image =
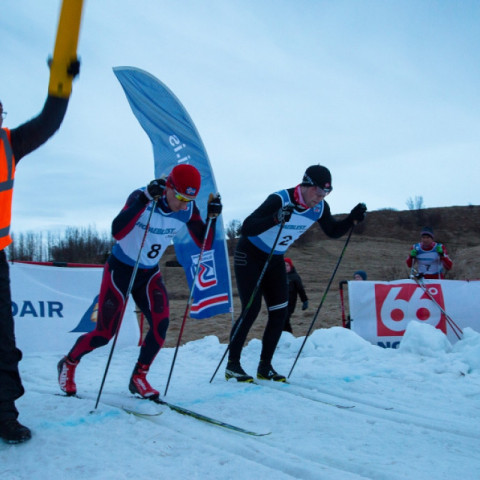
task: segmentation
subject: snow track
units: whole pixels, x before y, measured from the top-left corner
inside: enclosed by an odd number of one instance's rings
[[[243,384],[225,381],[220,374],[211,384],[209,379],[225,347],[211,336],[180,348],[167,402],[255,431],[273,433],[264,437],[252,437],[199,421],[161,406],[162,415],[139,418],[103,403],[91,414],[108,355],[107,349],[99,349],[83,359],[77,371],[76,382],[81,400],[53,394],[58,391],[55,366],[61,354],[26,355],[21,364],[26,393],[17,403],[21,421],[33,430],[33,440],[18,446],[0,445],[0,478],[7,480],[33,480],[73,478],[77,480],[113,480],[165,478],[264,480],[452,480],[477,480],[480,467],[478,420],[480,413],[480,377],[475,362],[480,356],[480,334],[475,343],[471,336],[464,355],[459,344],[453,352],[438,351],[430,329],[422,330],[410,338],[410,350],[406,352],[382,350],[358,339],[349,330],[316,331],[309,339],[290,384]],[[105,386],[105,395],[128,398],[128,379],[139,350],[133,347],[115,351]],[[296,353],[299,339],[283,335],[275,357],[277,371],[287,371]],[[161,389],[169,370],[173,349],[164,349],[149,374],[149,382]],[[247,373],[255,370],[261,344],[253,340],[244,349],[242,363]],[[425,345],[429,345],[429,356],[423,355]]]

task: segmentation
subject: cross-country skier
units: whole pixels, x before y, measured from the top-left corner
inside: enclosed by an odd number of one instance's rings
[[[36,149],[48,140],[59,128],[64,118],[69,100],[69,95],[65,97],[59,97],[49,94],[40,114],[34,118],[13,129],[3,128],[3,121],[7,113],[3,110],[3,106],[0,101],[0,437],[8,443],[20,443],[31,439],[31,431],[17,421],[19,413],[15,406],[15,400],[23,395],[24,390],[19,373],[18,365],[23,353],[16,347],[14,332],[14,320],[12,314],[12,307],[9,272],[5,249],[12,241],[9,234],[11,219],[13,190],[16,167],[22,158]],[[79,71],[79,62],[74,60],[67,70],[70,76],[75,77]]]
[[[182,164],[174,167],[166,181],[162,179],[153,180],[148,186],[135,190],[128,198],[122,210],[112,222],[112,233],[116,242],[104,268],[98,303],[97,324],[94,330],[79,337],[68,354],[58,362],[58,379],[61,390],[68,395],[76,394],[75,370],[81,358],[96,348],[106,345],[114,335],[123,314],[127,300],[126,295],[142,242],[154,198],[157,202],[142,250],[138,269],[131,292],[135,302],[147,319],[150,329],[141,346],[138,359],[130,379],[129,390],[145,398],[156,399],[160,393],[150,385],[146,378],[150,366],[164,343],[169,322],[169,304],[167,292],[159,268],[160,258],[178,232],[186,225],[192,238],[200,248],[203,244],[206,228],[194,200],[199,191],[201,183],[200,173],[193,165]],[[215,222],[223,207],[219,195],[210,195],[206,214],[212,221],[205,248],[210,250],[215,234]]]
[[[365,218],[366,206],[360,202],[345,219],[338,221],[333,218],[325,198],[332,190],[331,173],[325,166],[313,165],[306,170],[301,183],[295,187],[273,193],[249,216],[244,220],[234,257],[234,267],[237,285],[242,306],[242,312],[231,330],[228,361],[225,373],[226,380],[233,378],[240,382],[252,382],[253,378],[244,371],[240,362],[243,345],[250,329],[257,317],[261,307],[262,295],[265,299],[268,310],[268,319],[262,341],[262,348],[256,378],[284,382],[286,378],[275,371],[271,364],[274,352],[282,332],[287,313],[288,295],[286,272],[283,254],[287,251],[288,247],[316,222],[330,238],[338,238],[345,234],[355,222],[360,222]],[[246,310],[262,271],[273,248],[274,250],[256,295],[247,312]],[[278,243],[274,244],[282,224],[284,224]]]
[[[412,268],[416,262],[418,274],[422,275],[425,279],[441,279],[445,278],[445,271],[449,271],[453,267],[453,262],[448,255],[445,245],[435,242],[433,230],[429,227],[424,227],[421,232],[420,237],[420,242],[413,245],[406,261],[408,267]]]

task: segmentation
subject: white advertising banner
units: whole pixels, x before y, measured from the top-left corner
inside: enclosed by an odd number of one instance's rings
[[[56,352],[67,353],[81,334],[93,330],[96,324],[96,308],[103,270],[103,266],[98,268],[77,268],[9,263],[16,340],[18,348],[27,353]],[[116,346],[137,345],[139,337],[139,330],[134,311],[135,304],[130,298]]]
[[[462,330],[468,326],[480,333],[480,311],[478,307],[478,299],[480,295],[480,281],[434,280],[424,280],[425,286],[435,302],[429,296],[414,280],[407,279],[388,282],[354,281],[348,281],[349,306],[351,321],[351,329],[359,335],[374,344],[389,348],[397,348],[409,322],[413,320],[427,323],[443,331],[452,343],[458,340],[456,335],[444,313]]]

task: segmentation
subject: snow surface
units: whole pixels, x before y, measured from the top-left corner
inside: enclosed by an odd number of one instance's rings
[[[111,346],[98,349],[84,358],[77,370],[78,392],[91,399],[68,398],[57,395],[56,364],[63,352],[31,355],[26,352],[20,365],[26,393],[17,403],[21,421],[33,430],[33,440],[19,445],[0,444],[0,479],[5,480],[30,479],[120,480],[125,479],[338,479],[436,479],[480,479],[479,425],[480,407],[480,333],[465,328],[464,339],[451,346],[442,333],[428,325],[412,321],[398,350],[384,349],[368,343],[353,332],[339,327],[316,330],[309,339],[287,385],[248,385],[224,381],[224,363],[213,381],[209,381],[226,348],[214,335],[191,342],[180,348],[166,400],[251,430],[272,433],[262,437],[252,437],[207,424],[141,400],[135,402],[141,406],[164,409],[163,414],[146,420],[102,403],[92,412]],[[138,352],[136,346],[115,350],[104,389],[105,397],[129,398],[127,383]],[[303,340],[284,332],[274,359],[274,368],[287,375]],[[153,386],[164,390],[175,349],[163,349],[157,358],[148,377]],[[247,372],[255,373],[261,346],[260,340],[252,340],[244,349],[242,363]],[[329,402],[351,408],[339,408],[322,402]]]

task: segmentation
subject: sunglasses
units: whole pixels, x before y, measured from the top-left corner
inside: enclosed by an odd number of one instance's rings
[[[182,202],[187,203],[192,201],[192,199],[187,197],[186,197],[180,193],[174,188],[173,189],[174,195],[176,199]]]
[[[331,193],[332,189],[327,187],[321,188],[317,186],[315,186],[315,193],[319,196],[326,196]]]

